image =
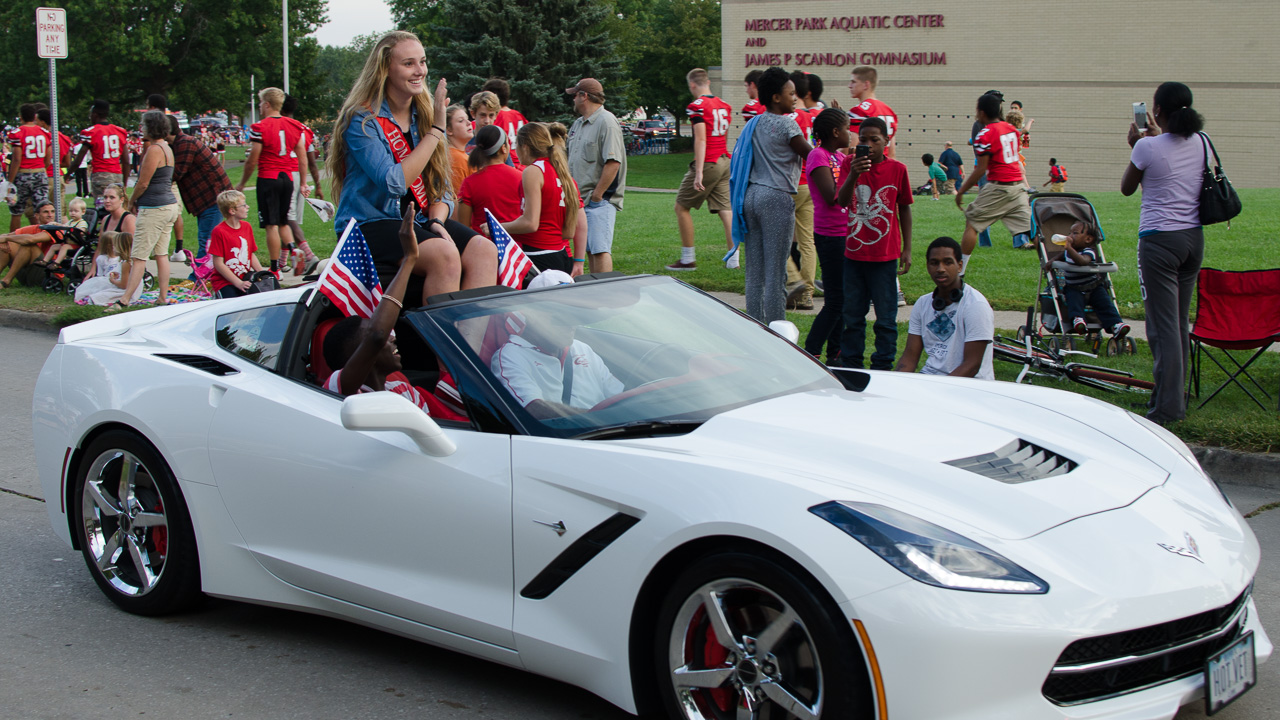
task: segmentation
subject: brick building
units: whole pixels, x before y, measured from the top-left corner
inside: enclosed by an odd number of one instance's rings
[[[891,105],[899,116],[898,153],[917,178],[921,170],[917,158],[926,151],[938,156],[947,140],[952,141],[971,167],[972,154],[967,147],[975,101],[987,89],[1001,90],[1007,103],[1018,99],[1035,122],[1026,154],[1029,178],[1035,186],[1047,179],[1048,159],[1055,156],[1069,171],[1071,191],[1116,190],[1129,156],[1126,135],[1134,101],[1150,104],[1155,88],[1166,79],[1188,83],[1233,183],[1239,187],[1275,187],[1280,184],[1280,158],[1276,153],[1280,132],[1280,4],[1274,0],[1139,2],[1036,0],[1010,5],[928,1],[871,0],[867,2],[722,0],[722,57],[725,98],[738,109],[747,101],[741,80],[749,70],[773,65],[819,74],[826,87],[823,99],[849,107],[848,70],[857,65],[875,65],[881,77],[877,97]]]

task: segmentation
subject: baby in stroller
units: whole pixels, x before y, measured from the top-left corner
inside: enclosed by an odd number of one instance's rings
[[[1085,318],[1087,304],[1097,316],[1101,326],[1118,339],[1123,338],[1131,328],[1122,321],[1109,292],[1106,275],[1097,273],[1064,269],[1062,275],[1062,293],[1065,299],[1067,317],[1071,318],[1071,330],[1077,334],[1087,334],[1088,328]],[[1098,264],[1101,260],[1097,247],[1100,232],[1091,222],[1077,221],[1072,226],[1065,242],[1062,261],[1070,265],[1083,267]],[[1047,273],[1051,271],[1053,262],[1046,260],[1042,269]]]

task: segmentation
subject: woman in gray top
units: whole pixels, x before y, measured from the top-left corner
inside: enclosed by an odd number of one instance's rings
[[[785,70],[771,66],[756,81],[760,99],[769,110],[754,119],[755,126],[752,136],[753,159],[743,203],[746,228],[747,261],[745,271],[746,308],[749,315],[764,323],[785,319],[786,285],[786,263],[794,233],[794,195],[797,191],[803,160],[811,150],[797,123],[787,115],[792,112],[796,98],[793,84]]]
[[[170,273],[169,258],[169,241],[172,230],[181,213],[173,188],[174,155],[166,140],[169,130],[168,119],[162,111],[151,110],[143,114],[141,126],[145,145],[138,179],[130,199],[130,206],[137,215],[128,286],[120,303],[126,305],[135,300],[145,271],[146,259],[154,257],[157,267],[158,304],[168,304],[167,292]]]

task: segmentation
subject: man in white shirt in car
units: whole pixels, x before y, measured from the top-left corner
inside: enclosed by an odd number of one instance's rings
[[[581,413],[624,390],[624,384],[615,377],[604,361],[590,346],[573,338],[576,325],[566,323],[550,304],[531,302],[521,309],[517,320],[524,326],[492,355],[491,370],[512,396],[536,418],[542,419]],[[550,270],[542,273],[530,284],[530,289],[573,282],[566,273]]]
[[[907,344],[894,370],[902,372],[916,372],[922,352],[928,355],[922,373],[994,380],[992,345],[994,338],[994,314],[986,298],[974,288],[965,284],[962,277],[962,254],[960,244],[950,237],[939,237],[930,244],[927,253],[927,269],[936,286],[933,293],[919,298],[913,307],[910,318]]]

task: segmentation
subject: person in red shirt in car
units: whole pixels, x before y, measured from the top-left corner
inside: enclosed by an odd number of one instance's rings
[[[287,223],[287,215],[294,191],[293,173],[299,173],[302,196],[310,197],[310,189],[307,184],[307,166],[298,159],[307,157],[304,126],[295,120],[283,117],[281,112],[286,95],[280,88],[268,87],[259,92],[260,108],[264,119],[250,127],[250,138],[252,148],[245,164],[242,179],[235,188],[242,192],[256,170],[259,174],[257,185],[257,199],[259,211],[259,224],[266,232],[271,271],[279,274],[282,247],[293,243],[292,234]]]
[[[979,97],[976,108],[976,119],[986,126],[974,137],[974,148],[977,158],[974,172],[967,176],[956,194],[956,204],[965,212],[966,226],[962,242],[962,273],[967,272],[967,264],[978,239],[978,234],[1000,219],[1014,236],[1029,232],[1031,216],[1024,175],[1019,156],[1021,141],[1019,131],[1003,120],[1000,96],[987,94]],[[988,181],[978,192],[976,199],[965,208],[962,199],[965,193],[975,185],[985,173]]]
[[[696,269],[694,224],[691,210],[698,209],[706,201],[710,212],[718,214],[722,222],[728,251],[734,249],[731,233],[732,218],[729,188],[730,159],[727,149],[727,133],[731,122],[732,108],[728,103],[710,93],[710,80],[706,69],[696,68],[687,74],[687,83],[694,100],[686,108],[693,129],[694,145],[694,157],[678,191],[675,207],[682,247],[680,260],[665,267],[669,270],[680,271]],[[731,268],[739,266],[736,252],[726,264]]]

